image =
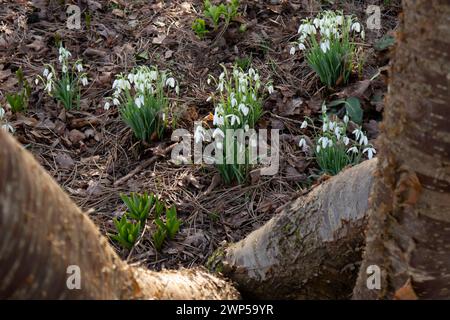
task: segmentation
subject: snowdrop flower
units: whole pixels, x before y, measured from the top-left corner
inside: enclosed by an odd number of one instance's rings
[[[1,129],[7,132],[8,132],[8,131],[12,133],[14,132],[14,128],[10,125],[12,124],[7,123],[5,125],[4,123],[1,127]]]
[[[212,99],[211,95],[210,97],[209,95],[208,98],[207,97],[206,102],[210,102]]]
[[[240,125],[240,121],[239,117],[233,114],[228,114],[230,115],[226,115],[226,118],[230,118],[230,122],[232,126],[236,123],[239,125]]]
[[[304,44],[303,43],[299,43],[299,50],[303,50],[301,51],[306,50],[306,48]]]
[[[49,73],[49,69],[45,68],[43,72],[43,76],[46,77],[47,77]]]
[[[249,109],[245,104],[241,103],[240,105],[239,103],[238,110],[241,111],[244,116],[247,116],[249,112]],[[233,126],[233,123],[232,124]]]
[[[321,137],[320,139],[319,137],[318,143],[321,144],[322,148],[326,148],[330,140],[326,137]]]
[[[354,146],[350,148],[347,150],[347,153],[351,153],[350,152],[354,153],[358,153],[358,148]]]
[[[141,108],[142,105],[143,107],[144,103],[144,98],[141,94],[139,97],[135,98],[135,103],[138,108]]]
[[[255,76],[256,74],[255,70],[252,68],[251,67],[248,71],[248,75],[251,77]]]
[[[319,28],[320,24],[320,19],[316,18],[313,20],[314,27],[315,26],[317,28]]]
[[[365,37],[365,32],[363,29],[360,34],[361,34],[361,37],[364,41]]]
[[[303,129],[307,128],[308,124],[306,120],[305,119],[302,123],[300,128]]]
[[[47,83],[47,84],[45,88],[46,91],[50,94],[52,90],[52,82],[50,81],[48,82]]]
[[[218,85],[217,90],[220,90],[218,91],[223,92],[224,88],[224,84],[223,81],[220,81]]]
[[[48,72],[47,79],[49,81],[51,79],[53,75],[51,71],[49,74]]]
[[[346,136],[345,135],[343,139],[344,145],[348,145],[350,141],[348,137]]]
[[[358,34],[361,30],[361,26],[359,22],[354,22],[356,23],[353,23],[351,27],[351,31],[356,31]]]
[[[135,79],[135,75],[133,73],[129,73],[131,74],[128,74],[128,79],[130,83],[133,83]]]
[[[215,140],[218,136],[222,138],[226,137],[225,136],[224,133],[220,128],[216,128],[213,133],[212,136]]]
[[[374,154],[376,154],[376,150],[372,147],[367,147],[369,148],[365,148],[363,151],[363,153],[367,153],[368,155],[368,159],[372,159]]]
[[[259,81],[260,79],[260,78],[259,74],[255,74],[254,77],[254,81]]]
[[[2,119],[3,118],[5,114],[5,110],[0,106],[0,119]]]
[[[233,97],[231,100],[231,106],[234,107],[237,105],[237,100]]]
[[[295,47],[291,47],[290,51],[290,55],[294,55],[296,51]]]
[[[39,80],[37,77],[35,80],[35,85],[38,85],[39,84]]]
[[[166,82],[166,86],[170,86],[172,88],[176,87],[175,86],[175,79],[171,77],[167,79]]]
[[[329,127],[330,131],[333,131],[335,127],[336,123],[332,121],[329,122]]]
[[[356,129],[352,132],[355,136],[357,141],[358,139],[359,141],[360,136],[363,135],[362,131],[358,129]]]
[[[83,72],[83,68],[82,64],[76,64],[76,68],[78,72]]]
[[[66,91],[71,91],[71,89],[70,85],[67,85],[66,87]]]
[[[330,44],[329,40],[324,40],[326,41],[321,42],[320,46],[321,50],[325,53],[330,49]]]
[[[342,25],[344,20],[344,17],[340,15],[336,17],[336,22],[338,25]]]
[[[179,94],[180,89],[178,85],[177,84],[175,88],[175,92],[178,96]]]
[[[307,145],[305,138],[301,138],[299,142],[299,147],[301,147],[303,149],[308,146]]]
[[[362,133],[359,143],[362,145],[366,145],[368,144],[368,140],[366,136],[363,134]]]
[[[213,124],[215,125],[222,126],[224,124],[224,120],[223,116],[219,115],[217,108],[216,107],[215,113],[213,117]]]
[[[322,131],[325,132],[328,130],[328,124],[325,120],[324,124],[323,122]]]
[[[82,77],[81,80],[82,85],[84,86],[88,85],[88,79],[86,77]]]
[[[110,103],[108,102],[107,101],[104,105],[104,110],[109,110],[110,108]]]
[[[205,140],[205,136],[206,132],[204,128],[201,126],[197,126],[195,130],[194,137],[196,143],[197,143],[201,142]]]
[[[341,132],[340,127],[336,126],[335,130],[334,131],[335,135],[338,140],[340,139],[341,135],[340,130]]]
[[[271,95],[274,91],[274,89],[272,85],[269,85],[268,88],[268,93]]]
[[[158,78],[158,72],[154,70],[151,70],[149,74],[150,80],[154,81],[155,80]]]
[[[207,84],[210,85],[211,83],[211,78],[208,78],[207,80]]]
[[[321,149],[320,145],[317,145],[316,149],[316,153],[318,153],[322,150]]]
[[[349,119],[348,115],[345,115],[343,119],[343,120],[346,125],[349,121]]]
[[[113,104],[116,106],[120,105],[120,101],[116,98],[113,99]]]

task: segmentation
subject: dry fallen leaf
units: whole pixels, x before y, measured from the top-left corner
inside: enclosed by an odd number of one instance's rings
[[[159,35],[153,38],[152,43],[155,44],[162,44],[165,39],[166,39],[166,35],[162,34]]]
[[[411,279],[408,279],[406,283],[394,293],[394,300],[418,300],[418,298],[412,286]]]

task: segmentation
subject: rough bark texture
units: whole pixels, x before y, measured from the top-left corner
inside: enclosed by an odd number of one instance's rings
[[[24,150],[7,134],[0,129],[0,298],[71,299],[227,299],[238,298],[238,293],[229,283],[200,269],[156,272],[130,267],[119,258],[87,216],[78,208],[28,152]],[[69,290],[66,284],[68,276],[67,267],[71,265],[78,265],[81,271],[81,289]]]
[[[450,298],[450,127],[449,122],[450,98],[450,2],[446,0],[409,0],[403,2],[404,13],[397,39],[397,46],[392,64],[390,83],[382,131],[380,157],[377,180],[374,187],[371,203],[372,211],[367,233],[367,246],[354,294],[355,299]],[[369,290],[367,286],[367,268],[371,265],[377,265],[381,270],[381,288]]]
[[[279,299],[283,298],[294,299],[304,299],[349,298],[355,282],[357,273],[357,265],[361,260],[362,249],[364,241],[363,229],[366,223],[366,214],[368,207],[368,198],[372,183],[376,160],[374,159],[347,170],[323,183],[308,194],[295,200],[280,213],[259,229],[253,232],[243,240],[226,248],[224,252],[218,252],[210,264],[236,282],[238,288],[245,297]]]

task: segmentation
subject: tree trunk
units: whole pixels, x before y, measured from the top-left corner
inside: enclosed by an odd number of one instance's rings
[[[268,299],[304,299],[349,298],[355,283],[357,274],[357,265],[361,260],[362,248],[364,244],[363,232],[366,222],[369,194],[372,184],[376,160],[372,159],[343,172],[318,186],[307,195],[296,199],[280,213],[263,226],[239,242],[231,245],[223,251],[219,250],[210,261],[211,267],[222,272],[236,283],[239,290],[245,297]]]
[[[398,33],[397,46],[392,64],[390,83],[384,122],[382,128],[380,160],[378,167],[379,174],[374,187],[371,204],[372,211],[367,233],[367,245],[354,294],[354,299],[381,299],[450,298],[450,127],[449,123],[450,99],[450,2],[446,0],[408,0],[403,3],[404,11],[402,25]],[[374,271],[366,268],[377,265],[381,272],[381,286],[377,289]]]
[[[156,272],[130,267],[118,257],[105,239],[86,215],[80,210],[39,165],[27,151],[0,129],[0,298],[69,299],[233,299],[239,297],[237,291],[227,282],[200,269]],[[74,265],[80,268],[81,289],[68,289],[67,282],[74,271],[68,267]]]

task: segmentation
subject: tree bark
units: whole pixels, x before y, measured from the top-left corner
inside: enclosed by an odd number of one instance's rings
[[[377,178],[372,195],[370,220],[367,233],[367,245],[354,294],[355,299],[422,299],[450,298],[450,127],[448,118],[450,109],[450,2],[446,0],[408,0],[403,2],[404,14],[397,38],[397,45],[391,68],[391,74],[385,113],[385,119],[382,126],[380,159]],[[379,266],[381,273],[379,290],[373,286],[375,274],[366,270],[371,265]]]
[[[363,230],[367,220],[368,202],[376,162],[373,158],[345,171],[323,183],[311,191],[308,195],[298,198],[262,227],[255,231],[239,242],[231,245],[223,251],[219,250],[210,261],[210,267],[222,272],[236,283],[239,290],[246,297],[265,299],[336,299],[349,298],[355,283],[357,274],[357,264],[361,261],[362,249],[364,242]]]
[[[200,269],[154,272],[129,266],[118,257],[105,239],[86,215],[78,208],[28,152],[23,149],[12,137],[0,130],[0,298],[21,299],[31,298],[36,299],[234,299],[240,296],[229,283]],[[66,269],[73,264],[79,267],[81,278],[81,289],[69,289],[67,282],[69,275]]]

